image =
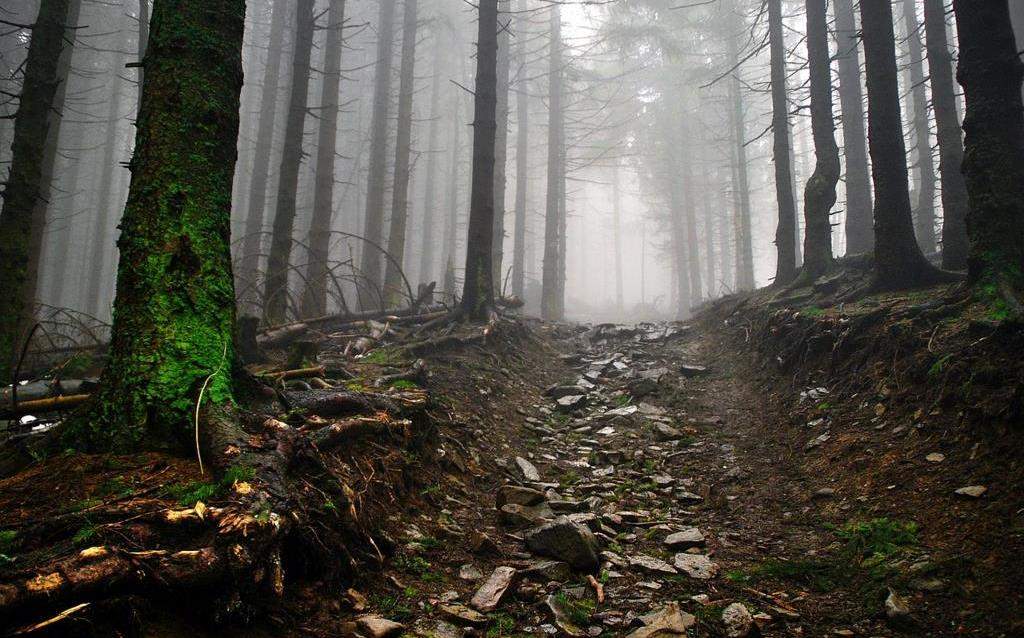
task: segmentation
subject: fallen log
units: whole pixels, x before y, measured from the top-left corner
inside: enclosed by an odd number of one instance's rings
[[[260,346],[266,348],[272,348],[281,346],[289,341],[305,334],[312,329],[321,329],[329,325],[338,327],[370,320],[385,320],[394,323],[400,320],[407,321],[414,321],[420,318],[427,318],[446,309],[442,306],[434,305],[421,308],[414,307],[395,309],[368,311],[353,313],[330,315],[264,328],[257,337],[257,341]]]
[[[11,418],[31,414],[38,414],[71,409],[82,405],[90,398],[91,394],[77,394],[75,395],[63,395],[41,399],[26,401],[19,401],[16,406],[4,408],[0,413],[1,418]]]

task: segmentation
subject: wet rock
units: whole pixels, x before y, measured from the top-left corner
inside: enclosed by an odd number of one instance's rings
[[[442,615],[452,622],[462,626],[482,626],[487,624],[488,618],[483,614],[459,603],[452,602],[439,605],[439,609]]]
[[[963,497],[975,499],[979,498],[987,492],[987,487],[980,485],[973,485],[960,488],[955,491],[956,494]]]
[[[555,619],[555,624],[564,632],[568,635],[576,638],[580,638],[587,635],[584,629],[577,626],[571,619],[572,614],[568,610],[563,597],[552,594],[547,597],[546,604],[549,609],[552,613]]]
[[[685,573],[695,579],[705,580],[710,579],[716,576],[718,572],[718,565],[711,561],[706,555],[698,554],[679,553],[675,555],[674,565],[677,569]]]
[[[586,404],[586,395],[570,395],[562,397],[557,400],[557,409],[561,412],[572,412],[572,411],[582,407]]]
[[[729,605],[722,611],[722,621],[725,626],[727,638],[747,638],[755,628],[754,619],[748,609],[741,603],[736,602]]]
[[[404,626],[401,624],[376,615],[365,615],[356,619],[357,627],[369,638],[389,638],[393,636],[399,636],[404,630]]]
[[[545,393],[545,395],[554,399],[559,399],[568,396],[576,396],[586,394],[586,389],[578,385],[556,385],[548,388]]]
[[[688,630],[696,625],[696,618],[690,614],[681,611],[677,602],[671,602],[665,608],[641,618],[644,626],[628,634],[627,638],[659,638],[666,636],[685,635]]]
[[[502,523],[511,527],[521,527],[540,524],[549,520],[553,519],[555,515],[551,508],[545,503],[535,506],[527,506],[510,503],[501,507],[499,516]]]
[[[679,371],[683,376],[689,378],[706,375],[709,370],[704,366],[688,364],[684,364],[680,366]]]
[[[670,549],[679,550],[684,550],[696,547],[703,547],[706,543],[706,539],[699,529],[695,527],[689,527],[674,533],[666,537],[664,542]]]
[[[655,557],[642,554],[628,557],[629,565],[651,573],[670,574],[678,574],[677,570],[669,564]]]
[[[684,436],[681,431],[673,427],[663,423],[657,423],[654,427],[654,434],[656,439],[660,441],[671,441],[680,439]]]
[[[525,536],[526,545],[529,550],[539,555],[565,561],[574,569],[582,571],[594,571],[599,565],[597,553],[599,548],[597,539],[587,526],[559,516],[553,521],[529,531]]]
[[[928,462],[937,463],[943,462],[946,458],[944,454],[935,452],[937,453],[932,453],[928,454],[925,458]]]
[[[521,571],[524,577],[546,582],[556,581],[557,582],[564,582],[572,579],[572,570],[569,564],[563,561],[537,561]]]
[[[536,467],[528,460],[522,457],[516,457],[515,462],[526,480],[535,482],[541,480],[540,474]]]
[[[475,581],[483,578],[483,574],[479,568],[471,564],[465,564],[459,567],[458,577],[463,580],[471,581]]]
[[[474,595],[470,603],[472,607],[482,612],[491,612],[499,606],[516,575],[516,571],[513,567],[502,566],[495,569],[485,583]]]
[[[537,490],[531,488],[511,485],[505,485],[499,488],[496,498],[496,505],[499,509],[504,505],[509,503],[526,506],[532,506],[537,505],[545,501],[545,494]]]

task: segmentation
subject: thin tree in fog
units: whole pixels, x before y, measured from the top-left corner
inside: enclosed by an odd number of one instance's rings
[[[472,178],[463,294],[461,304],[462,313],[471,320],[486,321],[493,310],[495,299],[492,268],[492,242],[494,230],[495,145],[497,128],[498,0],[479,0],[477,48],[477,65],[474,102]]]
[[[305,276],[301,315],[309,317],[320,316],[327,312],[327,287],[329,272],[328,262],[334,207],[335,162],[338,118],[341,107],[339,98],[341,74],[342,35],[345,19],[345,0],[330,0],[327,18],[327,34],[324,52],[322,97],[319,112],[320,121],[318,134],[313,209],[307,241],[309,254]]]
[[[804,212],[805,224],[804,261],[800,279],[805,283],[809,283],[827,271],[833,262],[830,215],[837,198],[836,189],[841,170],[838,147],[835,138],[827,22],[827,0],[806,0],[807,32],[806,36],[810,82],[810,105],[813,137],[816,161],[814,171],[806,183]]]
[[[389,304],[396,305],[403,290],[401,268],[405,261],[404,257],[409,204],[408,199],[410,179],[410,161],[412,141],[413,98],[417,29],[417,0],[404,0],[403,21],[403,35],[400,66],[398,114],[390,222],[387,247],[390,258],[386,261],[384,287],[386,298]]]
[[[387,162],[386,158],[388,137],[389,97],[393,51],[395,0],[380,0],[377,30],[377,50],[370,133],[370,153],[368,169],[363,232],[366,241],[362,244],[359,274],[363,279],[358,289],[359,306],[364,310],[370,308],[377,300],[376,294],[380,293],[382,272],[382,255],[376,247],[382,244]]]
[[[8,383],[11,379],[14,360],[27,312],[24,295],[37,199],[48,191],[49,185],[43,183],[43,164],[51,123],[51,116],[58,87],[64,80],[59,75],[71,0],[42,0],[32,31],[18,108],[14,118],[11,164],[3,195],[3,205],[0,211],[0,288],[3,292],[4,302],[0,308],[0,383]]]
[[[256,140],[247,201],[249,206],[245,221],[241,252],[241,270],[238,279],[243,289],[241,300],[246,311],[258,311],[256,300],[259,295],[257,287],[257,275],[260,266],[263,241],[263,231],[267,210],[268,188],[274,136],[282,61],[282,53],[288,8],[285,2],[271,2],[271,22],[267,45],[267,54],[260,95],[259,110],[256,127]]]
[[[736,72],[728,83],[731,106],[730,110],[733,145],[733,159],[734,175],[733,194],[736,204],[736,286],[739,291],[751,290],[755,287],[753,257],[750,195],[746,139],[746,116],[741,88],[741,80]],[[743,32],[741,19],[737,16],[727,27],[732,32],[727,34],[727,63],[736,68],[740,66],[740,58],[738,40]]]
[[[495,153],[494,220],[492,243],[492,268],[495,294],[501,294],[505,277],[503,273],[505,226],[505,204],[507,180],[507,150],[508,142],[510,65],[511,61],[509,23],[499,24],[497,70],[497,97]],[[507,5],[512,0],[505,0]]]
[[[548,118],[547,182],[545,214],[541,312],[543,318],[553,320],[562,319],[564,300],[560,298],[560,286],[559,281],[562,244],[560,234],[563,225],[560,218],[562,211],[562,192],[564,188],[564,115],[562,111],[563,94],[562,77],[563,72],[560,6],[554,3],[549,9],[550,14],[548,76]]]
[[[916,197],[916,204],[912,202],[914,212],[915,234],[922,251],[927,254],[936,252],[934,203],[936,186],[934,161],[930,139],[929,113],[924,70],[924,48],[921,37],[922,25],[918,20],[916,8],[917,0],[903,0],[904,18],[907,35],[907,46],[909,54],[909,71],[912,108],[911,117],[914,145],[913,182],[916,186],[913,193]]]
[[[942,229],[942,267],[948,270],[965,270],[967,265],[968,242],[965,222],[968,206],[967,189],[961,169],[963,162],[963,145],[959,118],[957,112],[951,53],[948,45],[944,0],[924,0],[924,11],[929,75],[939,151],[939,170],[941,182],[941,198],[943,218]]]
[[[527,23],[524,13],[528,5],[526,0],[521,0],[518,4],[519,17],[516,21],[517,36],[515,57],[518,69],[517,73],[518,81],[515,88],[516,98],[516,125],[517,129],[516,152],[516,187],[514,208],[513,253],[511,281],[513,295],[522,299],[525,293],[527,204],[529,181],[529,107],[529,87],[525,31]]]
[[[426,147],[427,157],[420,250],[419,277],[423,283],[434,281],[437,274],[435,248],[439,238],[437,227],[437,190],[438,170],[441,150],[438,146],[443,115],[440,108],[441,80],[443,72],[444,54],[445,48],[442,44],[440,18],[436,17],[432,31],[434,55],[430,95],[428,138]]]
[[[295,24],[296,34],[292,68],[292,82],[279,173],[275,216],[273,224],[264,293],[265,314],[272,324],[286,320],[290,297],[288,284],[291,265],[294,225],[297,203],[299,174],[303,156],[303,141],[307,111],[309,82],[311,71],[311,55],[314,25],[314,0],[296,0]]]
[[[783,31],[782,0],[768,0],[768,23],[771,59],[771,73],[773,153],[776,196],[778,208],[778,222],[775,240],[777,256],[775,285],[786,285],[796,278],[797,271],[796,244],[796,210],[791,163],[792,155],[787,87],[786,52]]]
[[[845,228],[847,254],[869,253],[873,247],[872,216],[872,199],[867,149],[859,51],[860,35],[856,27],[853,0],[835,0],[835,28],[837,44],[838,73],[845,162],[846,215]]]

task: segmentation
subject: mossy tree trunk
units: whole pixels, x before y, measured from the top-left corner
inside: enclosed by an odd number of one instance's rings
[[[43,183],[43,177],[46,143],[51,123],[50,115],[61,79],[59,75],[61,53],[63,49],[70,0],[43,0],[32,33],[18,109],[14,119],[11,166],[3,195],[3,206],[0,210],[0,289],[3,299],[0,309],[0,383],[10,383],[20,342],[23,322],[27,311],[24,301],[34,212],[38,199],[49,185]]]
[[[494,294],[492,268],[492,244],[495,206],[494,199],[495,144],[497,127],[497,65],[498,47],[497,0],[479,0],[477,63],[474,106],[472,179],[464,286],[461,308],[467,318],[477,321],[486,321],[494,305]]]
[[[948,44],[944,0],[925,0],[924,7],[928,65],[939,148],[939,169],[941,181],[941,197],[943,217],[942,236],[942,267],[948,270],[965,270],[967,266],[967,254],[968,246],[965,221],[968,205],[966,186],[961,169],[963,161],[963,144],[956,102],[952,65],[952,56]]]
[[[805,187],[804,202],[805,235],[804,240],[804,261],[800,278],[805,283],[810,283],[829,269],[834,261],[832,252],[830,215],[837,198],[836,189],[841,169],[839,151],[834,135],[835,125],[833,112],[832,91],[827,25],[827,0],[806,0],[807,22],[807,42],[810,84],[812,131],[816,161],[814,170]]]
[[[861,0],[861,13],[865,55],[867,88],[869,104],[869,143],[875,192],[874,215],[876,275],[875,284],[878,289],[899,289],[931,284],[942,280],[941,272],[931,266],[921,252],[915,239],[910,202],[906,149],[902,128],[895,48],[892,7],[890,0]]]
[[[963,171],[966,181],[970,204],[966,222],[970,243],[968,265],[969,279],[994,293],[997,289],[1004,296],[1009,292],[1018,299],[1024,289],[1024,110],[1021,92],[1024,65],[1018,56],[1006,0],[973,1],[955,0],[954,5],[960,45],[958,79],[964,90],[967,109],[964,120],[965,142]]]
[[[235,305],[229,236],[232,185],[236,156],[242,70],[241,57],[245,0],[155,0],[153,11],[135,150],[131,163],[132,178],[119,241],[120,256],[109,362],[101,377],[101,388],[88,409],[75,423],[71,434],[89,448],[115,450],[188,446],[192,438],[192,416],[204,384],[203,403],[224,406],[232,401],[233,336]]]

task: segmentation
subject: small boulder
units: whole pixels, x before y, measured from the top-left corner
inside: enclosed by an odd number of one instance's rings
[[[500,604],[516,575],[516,571],[513,567],[502,566],[495,569],[487,580],[474,595],[470,602],[471,606],[481,612],[487,613],[495,610]]]
[[[755,622],[753,617],[747,608],[741,603],[736,602],[729,605],[722,611],[722,621],[725,626],[727,638],[745,638],[751,634],[755,627]]]
[[[703,547],[706,543],[706,539],[699,529],[695,527],[689,527],[680,531],[673,533],[666,537],[664,542],[669,548],[677,550],[684,550],[696,547]]]
[[[650,573],[667,574],[678,574],[677,570],[669,564],[662,560],[648,555],[641,554],[628,557],[630,567],[636,567]]]
[[[692,578],[702,580],[707,580],[716,576],[718,572],[718,565],[711,561],[706,555],[699,554],[677,553],[674,562],[677,569],[687,574]]]
[[[505,485],[499,488],[496,497],[496,505],[499,509],[505,504],[510,503],[527,506],[532,506],[537,505],[545,501],[545,497],[544,493],[532,488],[510,485]]]
[[[641,618],[644,626],[628,634],[627,638],[661,638],[667,636],[685,636],[687,631],[696,625],[696,618],[690,614],[681,611],[677,602],[671,602],[665,608]]]
[[[977,499],[984,495],[987,491],[987,487],[979,485],[973,485],[960,488],[955,491],[955,494],[966,498]]]
[[[404,625],[376,615],[365,615],[356,619],[357,627],[369,638],[389,638],[393,636],[399,636],[404,630]]]
[[[530,525],[537,525],[552,519],[556,516],[549,506],[545,503],[534,506],[527,506],[510,503],[503,505],[500,509],[500,519],[503,524],[512,527],[522,527]]]
[[[526,481],[537,482],[541,480],[540,474],[536,467],[531,462],[524,458],[516,456],[515,461]]]
[[[598,541],[589,528],[582,524],[574,522],[561,515],[553,521],[536,528],[526,533],[525,540],[527,548],[534,553],[567,562],[573,569],[583,571],[595,571],[599,565],[598,554]]]
[[[570,395],[561,397],[557,401],[557,410],[561,412],[571,412],[584,406],[586,402],[586,396],[581,394],[582,395]]]

